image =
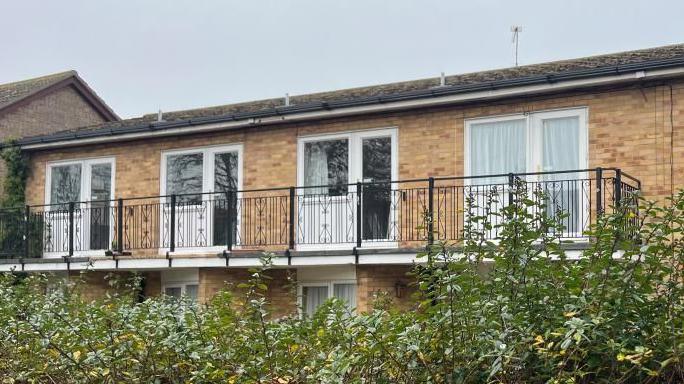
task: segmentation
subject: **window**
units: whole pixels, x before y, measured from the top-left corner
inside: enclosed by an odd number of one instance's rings
[[[113,238],[113,221],[115,160],[111,158],[88,159],[64,161],[48,163],[46,173],[45,201],[48,205],[43,216],[45,229],[44,249],[49,255],[56,252],[63,252],[68,249],[67,232],[68,218],[66,211],[70,207],[69,203],[74,203],[76,227],[80,230],[75,234],[74,247],[76,252],[81,252],[110,249]]]
[[[103,158],[48,163],[46,182],[46,204],[52,204],[65,210],[64,204],[72,202],[101,201],[107,201],[113,199],[114,163],[114,158]]]
[[[168,297],[180,300],[185,297],[194,302],[196,302],[198,298],[198,284],[195,283],[191,284],[171,284],[165,285],[164,290],[164,295]]]
[[[530,114],[466,120],[466,165],[465,174],[471,176],[531,172],[545,172],[586,169],[587,159],[587,143],[586,108],[530,113]],[[484,184],[501,181],[489,178],[472,180],[477,184]]]
[[[239,202],[237,194],[241,187],[242,145],[222,146],[169,151],[162,154],[161,185],[162,195],[176,195],[176,211],[181,213],[176,216],[176,232],[182,235],[176,238],[176,247],[191,251],[193,247],[222,246],[226,244],[230,234],[233,244],[237,243],[237,230],[240,218],[236,213]],[[228,227],[231,222],[232,230]],[[164,209],[169,209],[167,204]],[[163,233],[161,238],[166,238]]]
[[[196,302],[198,298],[199,282],[199,272],[197,268],[193,269],[166,270],[161,272],[162,287],[162,291],[164,295],[170,298],[179,299],[186,297],[192,301]]]
[[[300,293],[302,314],[306,316],[313,316],[318,308],[325,303],[328,299],[335,298],[339,299],[345,302],[348,308],[352,311],[356,306],[356,281],[329,281],[331,282],[305,283],[300,284]]]
[[[203,148],[164,152],[162,159],[162,191],[164,195],[182,195],[177,197],[178,201],[197,202],[202,201],[202,193],[236,191],[241,188],[241,161],[242,145],[231,145],[227,146]]]
[[[397,130],[392,128],[299,138],[298,150],[298,185],[302,188],[300,194],[305,196],[299,200],[298,214],[301,225],[298,231],[298,245],[299,249],[315,243],[317,248],[324,244],[331,247],[344,246],[355,242],[356,231],[350,229],[357,220],[361,221],[363,241],[384,242],[389,243],[397,234],[391,233],[393,216],[392,207],[392,185],[390,181],[397,179]],[[359,197],[362,201],[362,217],[356,218],[356,201]],[[356,182],[364,182],[362,194],[357,192]]]
[[[308,142],[304,144],[304,186],[311,187],[321,187],[319,188],[309,188],[305,189],[305,194],[318,194],[341,195],[347,193],[349,180],[348,168],[349,162],[349,147],[347,139],[339,139],[337,140],[328,140]]]
[[[568,172],[587,168],[587,109],[578,108],[481,119],[466,120],[465,151],[465,175],[476,176],[515,173],[531,173],[523,177],[528,186],[528,190],[541,190],[547,197],[545,212],[552,217],[561,219],[560,213],[567,213],[561,223],[567,237],[577,237],[585,230],[582,217],[587,215],[588,205],[583,196],[582,172]],[[481,209],[485,204],[487,191],[494,190],[504,194],[507,189],[507,177],[485,177],[472,179],[470,192],[476,195],[477,208]],[[505,203],[506,199],[500,194],[498,201]],[[495,224],[501,219],[494,217]]]

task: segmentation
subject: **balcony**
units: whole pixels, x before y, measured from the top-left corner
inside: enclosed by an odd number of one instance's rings
[[[72,256],[162,255],[170,253],[207,254],[270,250],[322,251],[340,249],[366,249],[419,247],[436,241],[459,242],[469,216],[485,217],[493,226],[485,231],[488,238],[499,236],[500,210],[511,202],[514,185],[522,185],[528,192],[539,191],[545,200],[545,214],[558,217],[562,228],[553,233],[560,239],[588,241],[585,232],[600,214],[633,197],[640,188],[640,181],[614,168],[598,168],[589,170],[458,177],[442,177],[396,181],[303,187],[289,187],[201,194],[122,198],[110,201],[92,201],[11,208],[0,210],[0,256],[7,258],[46,258]]]

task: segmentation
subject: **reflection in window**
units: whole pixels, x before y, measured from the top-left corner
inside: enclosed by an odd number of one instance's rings
[[[80,201],[81,189],[81,164],[70,164],[72,165],[54,166],[51,169],[50,204],[62,204],[70,202],[76,202]]]
[[[214,222],[213,245],[226,245],[230,234],[232,242],[235,243],[237,236],[237,194],[228,192],[234,192],[238,190],[238,154],[235,152],[215,153],[214,168],[214,190],[222,195],[215,196],[214,207]]]
[[[215,191],[219,192],[236,191],[238,188],[237,184],[238,180],[238,154],[235,152],[228,152],[226,153],[219,153],[215,155]]]
[[[328,194],[334,196],[345,194],[347,193],[348,176],[348,140],[343,139],[339,140],[330,140],[304,143],[304,186],[329,186],[318,188],[306,188],[305,194]]]
[[[166,192],[168,195],[193,194],[197,195],[178,196],[177,201],[187,203],[199,203],[201,199],[203,176],[203,153],[168,155],[167,158]]]

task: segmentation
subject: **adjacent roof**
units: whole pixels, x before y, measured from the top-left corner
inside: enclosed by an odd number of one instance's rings
[[[653,48],[507,68],[455,75],[445,77],[445,85],[441,86],[439,77],[295,96],[289,97],[290,105],[284,105],[284,98],[275,98],[242,103],[163,113],[163,122],[157,122],[157,114],[145,115],[141,117],[24,139],[18,143],[23,145],[64,142],[87,138],[172,129],[201,124],[235,121],[334,109],[444,96],[486,90],[509,88],[527,85],[554,83],[569,80],[620,74],[644,70],[684,67],[684,43]]]
[[[44,76],[0,85],[0,114],[6,113],[21,105],[29,102],[41,96],[67,86],[73,86],[84,98],[89,103],[108,121],[119,121],[120,119],[103,100],[99,98],[95,92],[79,77],[76,71],[71,70],[64,72],[52,74]]]

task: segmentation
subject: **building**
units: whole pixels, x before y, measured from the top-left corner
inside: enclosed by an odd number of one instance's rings
[[[4,142],[10,139],[17,139],[21,137],[48,134],[84,126],[121,120],[74,71],[68,71],[35,78],[0,85],[0,141]],[[0,165],[0,180],[4,179],[5,169],[4,163]]]
[[[326,298],[337,295],[362,311],[368,309],[373,296],[383,291],[399,306],[410,305],[407,273],[421,248],[431,241],[457,241],[468,211],[464,201],[468,196],[482,203],[485,191],[497,191],[504,206],[510,180],[519,180],[550,193],[551,205],[566,210],[565,230],[557,236],[587,243],[583,231],[600,213],[638,189],[651,198],[664,198],[683,183],[684,138],[681,134],[684,90],[684,44],[474,73],[153,115],[22,139],[18,144],[31,154],[32,171],[27,186],[27,207],[13,217],[27,220],[25,240],[0,265],[0,270],[76,272],[90,267],[93,296],[105,289],[102,273],[140,271],[145,277],[145,294],[189,295],[205,302],[227,282],[241,282],[265,250],[275,252],[273,278],[268,294],[280,314],[294,309],[295,300],[285,285],[288,275],[296,281],[304,311],[311,311]]]

